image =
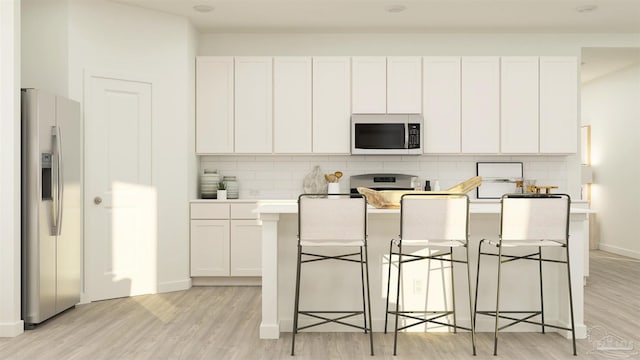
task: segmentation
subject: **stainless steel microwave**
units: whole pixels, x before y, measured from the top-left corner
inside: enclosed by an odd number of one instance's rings
[[[353,114],[351,117],[351,154],[358,155],[419,155],[423,153],[423,118],[421,114]]]

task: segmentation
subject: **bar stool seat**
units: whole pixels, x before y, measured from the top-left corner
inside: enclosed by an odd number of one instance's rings
[[[371,355],[374,355],[370,301],[368,257],[367,248],[367,202],[363,195],[339,194],[303,194],[298,197],[298,250],[292,336],[291,355],[294,356],[296,335],[299,331],[329,323],[333,323],[362,330],[369,335]],[[334,310],[318,310],[300,309],[300,286],[302,275],[302,265],[312,262],[316,263],[322,261],[335,261],[348,262],[360,265],[361,290],[362,294],[362,309]],[[309,318],[312,323],[299,327],[299,315],[303,315]],[[363,325],[357,325],[346,321],[347,319],[362,316]],[[313,277],[308,277],[308,281],[313,281]]]

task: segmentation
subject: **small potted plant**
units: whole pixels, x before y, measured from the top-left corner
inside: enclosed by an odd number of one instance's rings
[[[225,200],[227,199],[227,195],[226,184],[222,181],[218,183],[217,198],[219,200]]]

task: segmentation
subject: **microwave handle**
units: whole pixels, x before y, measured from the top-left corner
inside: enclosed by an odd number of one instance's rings
[[[409,125],[407,122],[405,125],[405,140],[404,138],[405,149],[409,149],[409,136],[410,138],[409,129]]]

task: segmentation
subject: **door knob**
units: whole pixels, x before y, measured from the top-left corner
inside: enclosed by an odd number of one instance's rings
[[[98,196],[94,198],[94,204],[98,205],[102,203],[102,198]]]

